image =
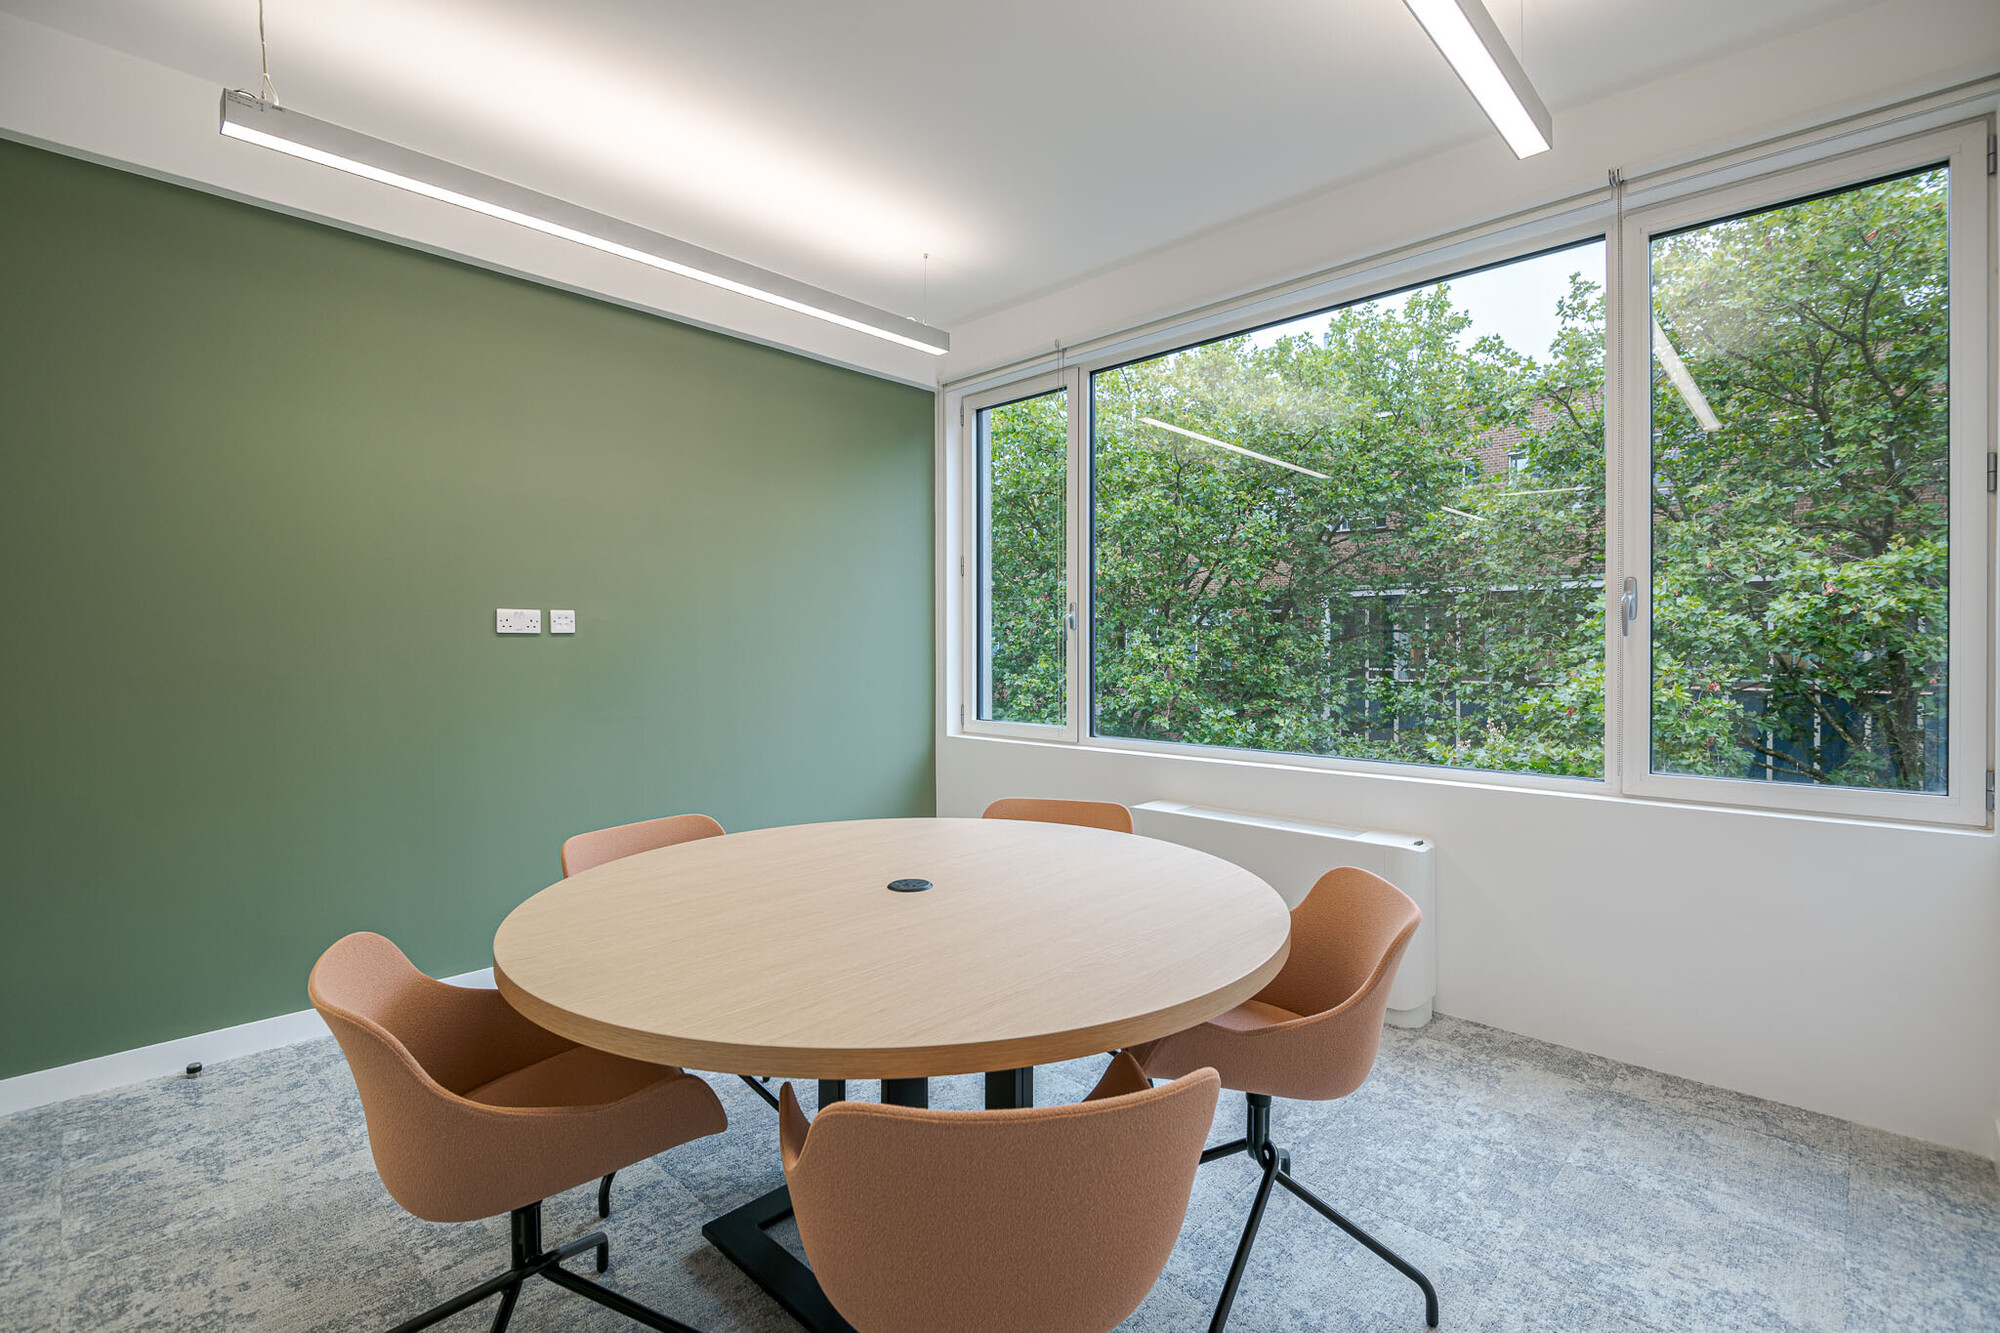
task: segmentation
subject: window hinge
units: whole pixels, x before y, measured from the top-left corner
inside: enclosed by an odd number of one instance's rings
[[[1986,773],[1986,809],[1990,814],[1995,811],[1995,771],[1990,769]]]
[[[2000,134],[1989,133],[1987,163],[1987,171],[1989,176],[2000,175]]]
[[[2000,492],[2000,453],[1989,452],[1987,460],[1986,488],[1989,493]]]
[[[966,572],[966,557],[962,554],[959,560],[959,572],[962,578]],[[1989,468],[1989,482],[1991,478],[1991,472]]]
[[[961,704],[959,710],[959,725],[962,731],[966,724],[966,709],[964,704]]]

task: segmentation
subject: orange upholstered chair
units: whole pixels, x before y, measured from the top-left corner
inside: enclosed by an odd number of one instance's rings
[[[726,830],[715,820],[704,814],[684,814],[632,823],[578,834],[565,841],[561,850],[561,872],[567,877],[602,864],[659,848],[708,837],[722,836]]]
[[[413,1333],[497,1293],[501,1299],[492,1328],[505,1329],[525,1281],[541,1276],[652,1328],[691,1333],[690,1327],[564,1269],[564,1260],[595,1247],[599,1273],[609,1264],[608,1240],[597,1232],[550,1250],[541,1238],[541,1200],[727,1126],[725,1111],[708,1084],[675,1068],[651,1065],[576,1045],[521,1018],[497,992],[441,984],[417,970],[389,939],[359,932],[337,942],[317,961],[308,983],[309,997],[342,1046],[361,1096],[373,1158],[389,1194],[412,1215],[433,1222],[465,1222],[506,1212],[512,1215],[512,1263],[507,1271],[400,1325],[393,1333]]]
[[[1092,827],[1128,834],[1134,832],[1131,812],[1124,805],[1108,802],[1034,798],[1008,798],[995,801],[983,811],[983,818],[1055,823]]]
[[[859,1333],[1107,1333],[1139,1306],[1165,1266],[1184,1219],[1199,1158],[1220,1088],[1214,1071],[1201,1070],[1155,1089],[1128,1056],[1120,1054],[1084,1104],[1015,1110],[943,1111],[856,1102],[831,1103],[809,1125],[789,1085],[783,1089],[780,1114],[783,1162],[801,1242],[827,1299]]]
[[[1347,866],[1325,873],[1291,914],[1291,952],[1281,972],[1256,997],[1195,1028],[1137,1047],[1130,1051],[1150,1077],[1175,1078],[1194,1068],[1214,1067],[1225,1087],[1247,1093],[1246,1138],[1205,1151],[1203,1162],[1246,1152],[1263,1166],[1263,1177],[1210,1328],[1218,1333],[1225,1325],[1274,1183],[1280,1184],[1417,1283],[1425,1296],[1427,1323],[1435,1329],[1439,1319],[1438,1300],[1430,1280],[1294,1179],[1289,1153],[1270,1142],[1272,1097],[1330,1101],[1350,1094],[1364,1083],[1377,1056],[1390,985],[1422,915],[1415,903],[1388,882],[1365,870]]]

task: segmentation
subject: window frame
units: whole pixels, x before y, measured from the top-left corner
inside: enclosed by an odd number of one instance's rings
[[[1995,706],[1994,503],[1984,486],[1985,459],[1995,446],[1992,322],[2000,305],[1992,280],[1993,208],[1985,163],[1991,116],[1971,120],[1932,118],[1924,132],[1869,128],[1676,175],[1628,194],[1622,185],[1591,202],[1552,206],[1521,221],[1492,224],[1355,263],[1327,276],[1231,300],[1096,341],[1087,349],[972,378],[945,387],[945,489],[959,527],[940,549],[957,563],[956,614],[958,725],[945,734],[1038,741],[1101,750],[1489,788],[1689,804],[1790,817],[1828,816],[1936,827],[1993,828],[1985,797]],[[1605,404],[1604,769],[1601,779],[1100,736],[1094,728],[1093,471],[1090,377],[1102,370],[1594,240],[1606,244]],[[1641,645],[1636,632],[1649,616],[1650,521],[1635,526],[1630,514],[1649,515],[1651,342],[1647,237],[1938,163],[1953,171],[1951,214],[1951,621],[1947,795],[1650,774],[1650,636]],[[1059,388],[1066,388],[1070,428],[1065,582],[1077,619],[1066,652],[1066,721],[1059,727],[977,719],[979,504],[977,412]],[[1621,634],[1620,597],[1627,576],[1638,578],[1640,620],[1633,635]]]
[[[1622,530],[1624,559],[1617,562],[1616,587],[1633,578],[1637,601],[1630,633],[1612,636],[1617,705],[1621,725],[1622,787],[1627,794],[1679,802],[1961,826],[1987,826],[1985,775],[1989,765],[1992,498],[1986,488],[1986,460],[1993,447],[1990,419],[1989,179],[1985,173],[1986,129],[1973,123],[1910,137],[1653,204],[1625,215],[1619,242],[1621,340],[1625,346],[1619,412],[1624,428],[1622,514],[1614,528]],[[1946,792],[1942,794],[1653,772],[1652,766],[1651,502],[1652,454],[1651,243],[1654,237],[1940,165],[1948,165],[1949,400],[1949,529]]]
[[[961,728],[966,734],[1075,742],[1079,737],[1077,678],[1082,659],[1080,624],[1077,493],[1078,443],[1077,372],[1065,370],[1013,381],[983,393],[965,396],[960,405],[964,486],[962,570],[964,574],[962,610]],[[984,691],[984,655],[983,630],[988,546],[985,518],[987,485],[980,413],[1060,391],[1065,393],[1068,440],[1065,471],[1063,577],[1067,602],[1076,609],[1064,631],[1064,721],[1058,724],[1013,722],[979,717]]]

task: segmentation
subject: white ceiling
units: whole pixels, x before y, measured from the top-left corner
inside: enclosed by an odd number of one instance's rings
[[[1505,148],[1399,0],[1023,0],[973,5],[929,0],[728,0],[266,0],[272,75],[285,104],[948,328],[1211,227],[1469,139]],[[1486,0],[1554,111],[1867,5],[1865,0]],[[226,86],[256,87],[256,0],[0,0],[1,10]],[[924,298],[924,251],[933,254]]]

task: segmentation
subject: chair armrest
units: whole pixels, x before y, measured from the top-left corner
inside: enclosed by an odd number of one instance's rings
[[[781,1153],[783,1170],[789,1180],[806,1146],[810,1125],[793,1090],[791,1083],[787,1082],[781,1087],[779,1108]]]
[[[1083,1100],[1087,1103],[1147,1090],[1154,1086],[1130,1052],[1119,1051],[1114,1056],[1094,1088]]]
[[[435,1083],[460,1095],[499,1077],[572,1048],[576,1043],[538,1026],[515,1010],[497,990],[456,986],[424,977],[404,1002],[425,1008],[424,1022],[397,1025],[404,1033],[421,1033],[421,1049],[411,1046],[411,1053]]]

